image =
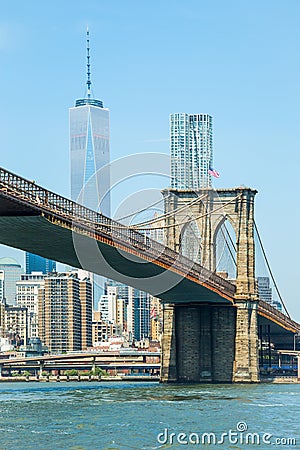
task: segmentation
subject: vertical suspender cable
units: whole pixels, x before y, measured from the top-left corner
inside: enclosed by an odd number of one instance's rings
[[[288,317],[291,318],[286,307],[282,297],[279,291],[279,289],[275,280],[269,263],[264,249],[260,235],[258,231],[257,225],[256,224],[254,220],[254,225],[258,238],[263,254],[265,260],[270,274],[276,290],[280,300]]]
[[[237,264],[236,259],[233,254],[232,249],[231,249],[229,244],[227,240],[223,230],[222,228],[223,224],[220,228],[222,234],[228,249],[234,263],[237,268]],[[226,229],[226,224],[225,227]]]

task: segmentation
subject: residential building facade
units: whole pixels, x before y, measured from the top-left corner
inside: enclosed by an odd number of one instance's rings
[[[25,274],[21,275],[21,280],[16,282],[16,302],[18,306],[22,307],[26,307],[28,312],[27,316],[28,320],[28,335],[29,339],[34,337],[38,337],[38,290],[44,286],[44,281],[45,275],[41,272],[34,272],[31,274]]]
[[[10,305],[16,305],[16,282],[20,280],[23,270],[21,266],[15,259],[11,258],[0,258],[0,271],[4,271],[4,294],[5,302]]]
[[[16,347],[19,347],[27,344],[28,336],[28,329],[27,308],[13,305],[9,305],[5,305],[4,327],[4,331],[5,337],[8,337],[10,344]]]
[[[197,114],[175,113],[170,115],[170,135],[171,157],[171,187],[178,189],[192,189],[196,190],[203,187],[211,187],[211,176],[208,171],[213,165],[213,140],[212,117],[207,114]]]
[[[54,273],[45,277],[45,282],[44,287],[39,289],[38,298],[39,300],[38,309],[39,337],[52,353],[82,350],[92,345],[92,287],[89,279],[79,280],[77,272],[71,272],[69,273]]]

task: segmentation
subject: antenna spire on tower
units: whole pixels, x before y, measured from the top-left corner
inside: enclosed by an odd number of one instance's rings
[[[87,89],[87,97],[90,98],[91,98],[91,81],[90,62],[90,43],[89,30],[87,26],[87,34],[86,32],[87,38],[87,83],[86,81]]]
[[[92,90],[91,74],[90,53],[90,36],[89,29],[87,26],[86,33],[86,51],[87,65],[87,69],[86,76],[87,74],[86,82],[85,97],[77,100],[76,99],[75,106],[76,107],[88,105],[97,106],[95,107],[103,108],[103,102],[100,100],[95,99]]]

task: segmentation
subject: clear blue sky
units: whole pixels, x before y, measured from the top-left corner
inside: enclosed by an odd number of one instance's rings
[[[298,207],[299,129],[299,86],[300,2],[296,0],[236,0],[232,1],[174,0],[111,0],[67,1],[1,0],[0,35],[1,69],[0,75],[1,165],[62,194],[69,194],[68,109],[85,91],[85,29],[88,24],[91,32],[93,89],[96,97],[102,99],[111,112],[111,159],[134,153],[148,151],[168,153],[169,117],[170,112],[208,113],[213,115],[215,166],[222,175],[215,187],[232,187],[242,184],[257,188],[256,218],[275,276],[291,313],[300,321],[300,295],[296,284],[299,274],[298,262],[300,250],[298,230],[300,215]],[[2,248],[0,256],[12,255],[12,251]],[[16,256],[23,262],[23,256]]]

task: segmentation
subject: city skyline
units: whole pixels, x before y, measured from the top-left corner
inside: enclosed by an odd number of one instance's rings
[[[82,69],[83,61],[78,61],[78,49],[82,43],[82,35],[86,25],[83,16],[89,24],[95,41],[95,84],[100,97],[104,95],[112,112],[112,159],[132,153],[151,151],[169,153],[168,118],[171,111],[209,111],[214,119],[215,164],[221,175],[220,180],[213,180],[217,188],[245,184],[258,189],[256,217],[275,276],[286,303],[292,315],[299,318],[298,300],[289,280],[296,277],[297,264],[296,259],[300,249],[296,226],[299,214],[290,194],[297,188],[296,179],[288,170],[284,170],[281,155],[284,148],[295,167],[299,162],[298,144],[299,136],[297,124],[299,120],[297,81],[298,66],[297,53],[299,4],[292,0],[288,9],[278,1],[254,2],[250,5],[233,2],[228,6],[218,2],[215,6],[203,4],[201,8],[194,0],[187,6],[175,0],[173,10],[154,2],[151,7],[130,1],[130,14],[120,2],[112,2],[111,6],[92,1],[88,8],[77,5],[68,13],[69,21],[65,24],[64,13],[57,17],[56,8],[48,6],[45,10],[17,2],[18,8],[4,5],[0,39],[0,48],[8,69],[1,74],[1,83],[11,88],[4,91],[1,119],[3,127],[3,146],[9,150],[3,153],[3,166],[55,191],[69,196],[67,179],[68,157],[67,109],[72,102],[78,85],[78,75],[84,77]],[[293,219],[288,221],[289,233],[282,242],[282,230],[286,223],[285,216],[277,216],[278,204],[284,204],[287,211],[292,211]],[[173,46],[171,38],[180,24],[186,33],[186,41]],[[179,52],[183,52],[190,65],[174,65]],[[42,114],[38,114],[41,94],[47,107]],[[152,24],[154,18],[158,23],[157,32],[153,35]],[[20,105],[20,118],[15,115],[15,104]],[[2,256],[16,255],[9,248]],[[198,43],[205,43],[199,53]],[[155,13],[159,5],[160,15]]]

